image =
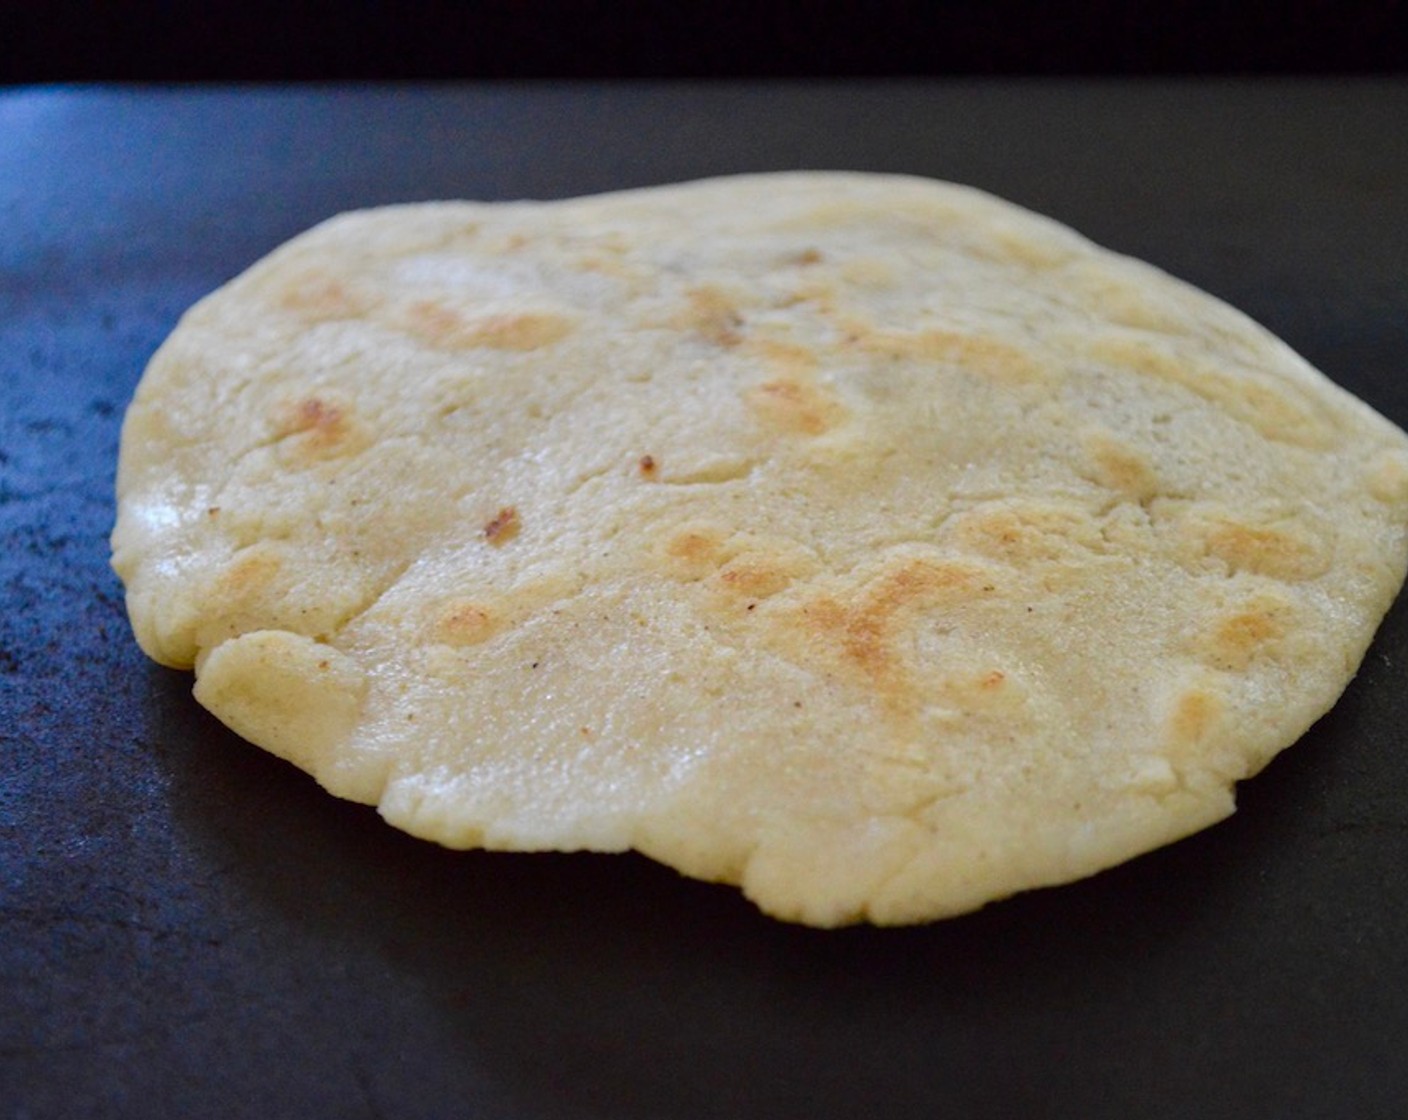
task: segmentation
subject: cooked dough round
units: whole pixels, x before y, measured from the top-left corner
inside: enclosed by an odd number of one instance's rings
[[[165,665],[196,668],[196,697],[234,730],[413,834],[460,848],[638,850],[691,876],[737,884],[769,914],[815,925],[918,922],[961,912],[1023,889],[1076,879],[1204,827],[1233,811],[1233,787],[1306,731],[1349,681],[1405,574],[1408,448],[1404,435],[1238,312],[1150,267],[1099,248],[1066,228],[969,188],[900,176],[800,173],[732,178],[557,202],[421,204],[346,214],[302,235],[193,308],[149,366],[124,425],[113,555],[141,647]]]

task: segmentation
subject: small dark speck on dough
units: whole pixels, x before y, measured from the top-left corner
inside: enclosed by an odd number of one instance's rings
[[[484,526],[484,534],[489,543],[496,545],[500,545],[512,539],[517,535],[520,528],[520,519],[515,507],[507,506],[500,509],[498,513]]]

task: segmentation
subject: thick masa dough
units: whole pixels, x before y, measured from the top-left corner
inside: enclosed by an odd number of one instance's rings
[[[1239,313],[1150,267],[1100,249],[1066,228],[968,188],[900,176],[803,173],[731,178],[551,203],[410,205],[343,215],[294,240],[191,310],[148,368],[124,425],[114,554],[139,642],[158,661],[197,670],[196,697],[238,733],[310,772],[332,793],[372,804],[396,827],[456,848],[639,850],[690,875],[737,884],[767,913],[816,925],[917,922],[958,913],[1013,892],[1081,877],[1212,823],[1233,810],[1232,792],[1335,702],[1404,577],[1408,439]]]

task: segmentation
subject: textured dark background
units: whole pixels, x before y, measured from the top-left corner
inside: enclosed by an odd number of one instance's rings
[[[845,4],[798,0],[333,0],[209,0],[200,4],[157,0],[0,0],[0,82],[550,78],[906,76],[1006,74],[1104,74],[1401,73],[1408,64],[1408,0],[1291,0],[1236,3],[1225,0],[1086,0],[1077,4],[1037,0],[873,0]]]
[[[0,1117],[473,1117],[545,1120],[770,1117],[1397,1118],[1408,1114],[1408,691],[1408,611],[1396,607],[1341,704],[1241,794],[1241,813],[1217,828],[1078,885],[1019,897],[963,919],[910,930],[811,932],[762,919],[730,890],[689,882],[636,857],[459,855],[402,836],[223,730],[191,701],[189,677],[148,664],[131,641],[106,549],[120,419],[144,363],[187,305],[290,235],[345,207],[431,197],[557,196],[731,171],[823,166],[918,172],[974,183],[1056,216],[1111,246],[1148,258],[1238,304],[1400,424],[1408,422],[1408,81],[1090,82],[1026,81],[511,86],[130,91],[23,91],[0,95]]]

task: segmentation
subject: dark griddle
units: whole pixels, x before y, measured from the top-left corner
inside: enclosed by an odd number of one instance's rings
[[[1019,83],[16,91],[0,96],[0,1089],[1,1116],[590,1118],[1313,1117],[1408,1116],[1408,610],[1396,608],[1340,706],[1241,794],[1241,813],[1215,829],[1077,885],[1024,896],[959,920],[908,930],[809,931],[764,920],[731,890],[691,882],[637,857],[456,854],[403,836],[222,729],[190,700],[188,676],[149,665],[132,644],[106,551],[119,421],[146,359],[190,303],[302,228],[347,207],[438,197],[560,196],[744,170],[820,167],[916,172],[973,183],[1066,221],[1111,247],[1146,258],[1240,306],[1400,424],[1408,418],[1408,82]]]

